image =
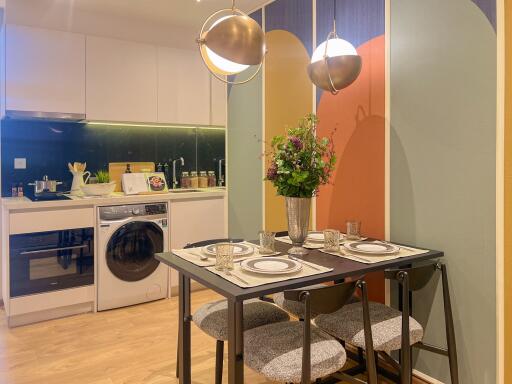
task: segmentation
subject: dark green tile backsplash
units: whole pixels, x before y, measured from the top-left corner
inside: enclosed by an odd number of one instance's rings
[[[87,170],[94,172],[100,169],[108,169],[109,162],[128,162],[151,161],[156,163],[164,163],[180,157],[185,159],[184,167],[178,167],[178,172],[196,170],[213,170],[218,173],[218,159],[225,159],[225,131],[201,128],[143,127],[99,125],[88,125],[81,123],[36,121],[3,120],[1,124],[2,192],[2,196],[11,196],[11,184],[21,182],[25,185],[45,175],[64,182],[60,190],[69,190],[72,178],[66,163],[75,161],[87,162]],[[27,158],[27,170],[14,170],[14,158]]]

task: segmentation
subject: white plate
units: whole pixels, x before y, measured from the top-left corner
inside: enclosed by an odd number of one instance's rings
[[[246,244],[238,243],[233,243],[234,248],[233,255],[234,257],[238,257],[250,255],[255,252],[253,247]],[[201,249],[204,254],[211,256],[216,256],[216,244],[212,244],[207,246],[206,246]]]
[[[392,254],[396,253],[401,249],[397,246],[392,244],[375,242],[357,241],[355,242],[348,242],[344,244],[344,247],[350,251],[367,254],[376,254],[380,255],[385,254]]]
[[[325,241],[324,237],[324,233],[320,231],[311,231],[313,232],[309,232],[307,238],[306,237],[306,242],[315,243],[322,243]],[[340,234],[340,243],[344,241],[345,235],[341,233]]]
[[[294,273],[300,271],[302,268],[302,264],[296,261],[289,259],[278,258],[272,257],[264,257],[259,258],[253,258],[245,260],[241,264],[241,268],[244,270],[255,273],[276,275]]]

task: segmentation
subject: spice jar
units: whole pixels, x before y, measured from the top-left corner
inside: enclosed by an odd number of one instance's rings
[[[191,182],[189,174],[189,172],[184,171],[183,173],[182,171],[181,182],[181,188],[190,188],[190,184]]]
[[[208,187],[215,187],[216,185],[216,176],[214,171],[208,171]]]
[[[191,171],[190,174],[190,188],[198,188],[199,184],[199,178],[196,171]]]
[[[199,188],[207,188],[208,186],[208,179],[207,172],[205,171],[201,171],[199,177]]]

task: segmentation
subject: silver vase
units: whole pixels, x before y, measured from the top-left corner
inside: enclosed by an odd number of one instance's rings
[[[311,202],[311,198],[285,197],[286,203],[288,226],[288,232],[289,236],[292,241],[293,247],[287,252],[292,255],[304,255],[309,252],[302,246],[308,234],[310,212]]]

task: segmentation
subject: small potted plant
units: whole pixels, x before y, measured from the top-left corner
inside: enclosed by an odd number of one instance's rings
[[[108,171],[104,170],[99,170],[95,173],[96,183],[94,184],[86,184],[81,187],[83,193],[87,196],[106,196],[111,194],[115,190],[116,182],[111,182],[110,177]]]
[[[307,236],[309,222],[311,199],[318,191],[319,186],[328,183],[335,167],[336,159],[332,137],[318,137],[316,129],[319,121],[315,114],[309,114],[300,120],[298,126],[287,130],[287,136],[274,136],[271,143],[270,162],[266,175],[266,180],[270,181],[277,188],[277,194],[285,197],[287,213],[289,235],[293,243],[293,248],[287,252],[294,255],[302,255],[308,253],[302,246]]]

